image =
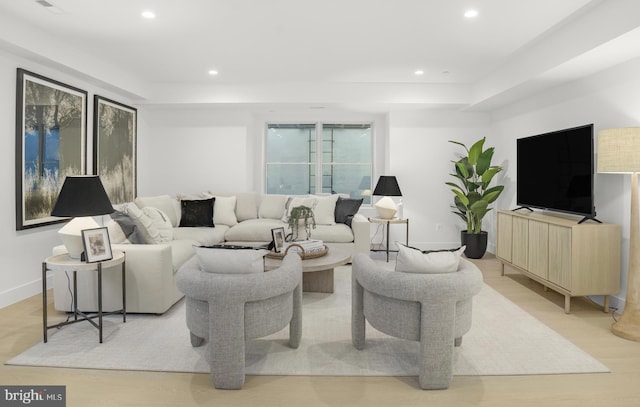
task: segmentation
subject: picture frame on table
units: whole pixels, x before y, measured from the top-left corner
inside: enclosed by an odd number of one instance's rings
[[[94,94],[93,131],[93,168],[94,174],[99,175],[112,204],[120,204],[133,201],[137,195],[137,109],[107,98]]]
[[[81,231],[85,257],[85,262],[90,263],[111,260],[113,256],[107,227],[100,227],[98,228],[86,229]]]
[[[274,251],[279,254],[282,250],[284,246],[285,242],[285,232],[284,227],[279,227],[277,228],[273,228],[271,229],[272,237],[274,244]]]
[[[15,169],[16,231],[68,221],[68,218],[52,217],[51,213],[65,178],[69,175],[85,175],[87,168],[87,91],[63,83],[18,67],[16,86],[16,136]]]

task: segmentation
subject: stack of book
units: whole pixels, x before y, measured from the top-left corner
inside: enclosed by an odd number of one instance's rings
[[[299,245],[304,249],[304,253],[307,254],[318,253],[324,251],[325,248],[322,240],[306,240],[302,241],[295,241],[288,244],[291,245]],[[299,250],[299,247],[294,246],[289,249],[292,251]],[[286,251],[286,246],[285,249]]]

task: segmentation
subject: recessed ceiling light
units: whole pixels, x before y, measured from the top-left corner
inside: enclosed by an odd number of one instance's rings
[[[218,71],[216,70],[209,70],[208,73],[213,76],[218,75]]]
[[[419,76],[423,75],[424,74],[424,70],[416,70],[415,72],[414,70],[414,75]]]
[[[469,18],[474,18],[478,16],[478,11],[473,9],[469,9],[471,10],[467,10],[464,14],[464,17]]]
[[[146,18],[147,19],[154,19],[156,16],[154,12],[152,11],[147,10],[142,12],[142,17]]]

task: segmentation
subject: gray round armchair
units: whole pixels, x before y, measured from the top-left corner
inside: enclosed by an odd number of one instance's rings
[[[217,274],[201,270],[197,256],[193,256],[178,270],[176,278],[178,287],[186,296],[186,322],[191,335],[191,345],[197,347],[208,341],[208,353],[212,384],[218,389],[238,389],[243,386],[245,378],[245,340],[266,336],[279,331],[289,325],[290,332],[289,345],[293,348],[297,348],[300,342],[302,330],[302,268],[300,256],[294,252],[283,259],[281,267],[268,272],[244,274]]]
[[[479,292],[482,286],[482,274],[474,264],[461,258],[457,272],[436,274],[417,274],[391,271],[378,265],[366,255],[358,254],[353,258],[352,279],[352,342],[357,349],[365,349],[365,319],[376,329],[386,334],[400,338],[420,342],[419,381],[422,389],[443,389],[449,387],[453,374],[453,356],[454,346],[461,346],[462,336],[471,328],[472,314],[472,297]]]

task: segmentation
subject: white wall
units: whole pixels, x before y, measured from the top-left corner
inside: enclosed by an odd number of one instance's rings
[[[248,164],[253,162],[248,131],[249,114],[241,111],[223,111],[213,108],[198,108],[188,109],[172,107],[147,107],[143,109],[147,123],[147,131],[138,141],[140,161],[139,171],[140,183],[138,196],[166,194],[197,193],[206,191],[223,192],[231,192],[255,190],[250,172],[253,168]]]
[[[636,59],[585,79],[571,83],[527,99],[495,112],[492,128],[499,146],[495,153],[508,169],[505,192],[498,203],[501,208],[514,208],[516,204],[514,177],[516,166],[516,139],[518,138],[585,124],[594,123],[596,135],[595,147],[597,150],[597,132],[602,129],[618,127],[640,126],[640,59]],[[626,290],[628,260],[630,209],[630,175],[595,174],[595,203],[598,219],[604,222],[622,225],[621,291],[612,301],[612,306],[622,307]]]
[[[3,215],[0,219],[0,262],[3,266],[0,270],[0,308],[41,292],[41,279],[42,261],[51,254],[52,247],[61,244],[56,232],[62,225],[45,226],[22,231],[16,231],[15,216],[15,153],[16,71],[19,67],[81,89],[88,90],[87,151],[92,152],[92,126],[93,94],[108,97],[126,104],[130,104],[128,100],[114,93],[79,80],[75,77],[5,52],[0,50],[0,113],[0,175],[0,183],[3,192],[0,196],[0,211]],[[87,169],[90,173],[92,168],[91,153],[88,153]]]
[[[451,176],[453,165],[450,161],[457,160],[458,155],[464,152],[463,148],[447,141],[452,140],[462,142],[469,146],[478,139],[487,136],[486,146],[495,146],[496,139],[489,130],[489,122],[487,114],[444,111],[433,112],[391,113],[390,118],[389,154],[390,160],[390,175],[396,175],[403,195],[404,217],[408,218],[410,223],[410,244],[425,249],[436,249],[456,247],[460,245],[460,230],[467,228],[459,218],[453,214],[450,207],[453,201],[453,195],[445,182],[454,181]],[[403,226],[398,225],[392,232],[391,241],[397,240],[404,241]],[[491,223],[487,224],[491,241],[495,241],[495,227],[491,228]],[[491,218],[491,214],[485,218],[487,223]]]

